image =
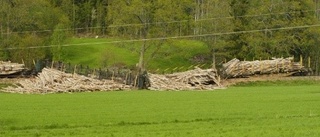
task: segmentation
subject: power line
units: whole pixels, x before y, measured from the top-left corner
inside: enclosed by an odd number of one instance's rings
[[[238,16],[227,16],[221,17],[209,18],[194,20],[187,20],[171,21],[163,22],[145,23],[139,23],[127,24],[111,25],[104,27],[100,26],[96,27],[78,28],[59,29],[56,31],[72,31],[76,30],[95,29],[102,29],[109,28],[126,27],[139,26],[150,25],[157,24],[155,25],[164,24],[182,23],[191,22],[198,22],[215,20],[224,19],[240,18],[257,17],[275,15],[287,15],[295,13],[301,13],[316,12],[320,11],[320,9],[316,9],[318,10],[308,10],[302,11],[284,12],[273,13],[263,14],[257,14]],[[21,31],[6,33],[2,33],[3,35],[14,34],[34,33],[39,33],[52,32],[55,30],[39,30],[35,31]]]
[[[266,29],[262,29],[243,31],[231,32],[217,33],[205,34],[193,35],[181,36],[167,37],[151,38],[145,39],[127,40],[122,40],[105,42],[89,43],[72,44],[56,45],[41,46],[37,46],[21,48],[18,47],[14,48],[10,48],[0,49],[1,50],[9,50],[28,49],[32,49],[45,48],[62,46],[63,47],[76,46],[95,45],[107,44],[124,43],[138,42],[145,41],[153,41],[160,40],[177,39],[188,38],[201,37],[216,36],[229,35],[247,33],[252,33],[269,31],[286,30],[298,29],[302,29],[316,27],[320,27],[320,24],[315,24],[313,25],[305,25],[301,26],[287,27]]]

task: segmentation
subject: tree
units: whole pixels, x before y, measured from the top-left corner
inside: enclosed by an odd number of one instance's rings
[[[140,55],[139,59],[138,68],[140,72],[144,71],[145,61],[144,59],[146,51],[150,45],[146,39],[153,38],[170,36],[181,32],[181,29],[187,25],[176,24],[174,25],[169,22],[180,20],[189,20],[190,18],[189,14],[190,2],[186,0],[181,1],[167,0],[163,1],[157,0],[147,0],[143,1],[139,0],[132,0],[130,1],[112,2],[108,11],[109,16],[113,24],[138,24],[136,25],[131,25],[112,28],[111,33],[112,35],[127,37],[135,39],[144,39],[141,45],[140,51]],[[163,41],[158,41],[159,43],[163,43]],[[153,43],[155,45],[162,46],[157,44]]]
[[[232,31],[231,27],[232,25],[229,18],[227,18],[229,15],[230,6],[229,5],[229,1],[221,0],[197,0],[195,4],[196,6],[197,4],[194,15],[196,20],[195,25],[195,30],[197,30],[198,34],[216,34],[216,35],[204,37],[200,37],[199,40],[205,42],[208,46],[211,56],[212,66],[215,70],[216,68],[216,63],[217,61],[222,62],[224,59],[226,55],[225,56],[225,51],[223,51],[223,47],[227,46],[226,45],[225,36],[218,35],[218,33],[228,32]]]
[[[248,30],[249,25],[250,21],[249,19],[245,17],[250,9],[251,7],[250,3],[252,2],[249,0],[231,0],[230,5],[231,10],[230,14],[233,18],[232,23],[233,21],[233,32],[239,32]],[[229,42],[230,46],[228,48],[230,55],[235,55],[235,57],[242,59],[246,58],[247,54],[245,52],[249,50],[248,39],[248,35],[243,33],[236,33],[238,34],[234,34],[229,37]]]
[[[65,25],[62,24],[58,24],[55,29],[52,35],[51,36],[51,45],[53,45],[53,47],[51,49],[52,57],[53,55],[52,59],[58,61],[62,61],[64,53],[63,52],[63,44],[65,44],[69,34],[68,35],[67,31],[62,31],[65,27],[66,29]]]
[[[64,18],[64,14],[60,10],[53,7],[51,5],[47,0],[13,0],[7,1],[1,3],[1,7],[0,14],[3,15],[3,20],[0,21],[2,28],[6,28],[6,36],[2,37],[3,41],[2,40],[4,54],[3,54],[2,59],[15,61],[19,62],[23,59],[27,66],[31,66],[34,59],[42,59],[51,56],[48,48],[39,48],[42,46],[50,44],[50,38],[53,30],[57,24],[68,24],[68,20]]]

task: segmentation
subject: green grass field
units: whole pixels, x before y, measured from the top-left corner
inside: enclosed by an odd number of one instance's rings
[[[130,68],[135,68],[135,66],[138,62],[139,58],[139,52],[142,42],[120,43],[111,43],[119,40],[110,38],[101,38],[97,39],[91,38],[72,38],[69,43],[73,45],[68,47],[63,47],[63,52],[62,60],[67,63],[70,63],[74,65],[87,65],[92,68],[109,67],[123,65]],[[192,58],[197,55],[209,55],[209,51],[207,46],[203,43],[198,41],[192,40],[170,40],[160,46],[153,43],[148,43],[149,48],[147,49],[145,57],[146,67],[150,70],[173,68],[178,67],[188,67],[191,65],[198,65],[197,63],[192,61]],[[151,53],[156,53],[152,57]]]
[[[102,92],[66,94],[28,95],[0,93],[0,136],[103,136],[186,136],[243,137],[316,137],[320,136],[320,84],[313,84],[311,85],[289,86],[282,85],[280,86],[253,86],[232,87],[226,90],[204,91],[166,92],[142,91]]]

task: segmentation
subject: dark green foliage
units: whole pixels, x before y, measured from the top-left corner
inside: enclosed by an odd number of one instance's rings
[[[22,57],[30,64],[36,55],[38,59],[45,58],[59,60],[62,54],[55,48],[37,48],[41,46],[55,45],[57,44],[61,46],[68,42],[61,39],[57,41],[57,38],[63,34],[73,34],[73,36],[86,37],[100,36],[117,38],[129,40],[138,40],[141,47],[135,50],[140,52],[147,51],[151,45],[159,47],[167,40],[154,40],[143,43],[139,42],[143,39],[173,37],[181,37],[184,39],[192,38],[203,42],[207,45],[208,49],[204,54],[213,56],[207,62],[212,59],[218,65],[226,59],[238,58],[242,60],[261,59],[265,59],[273,57],[284,57],[293,56],[297,59],[301,54],[305,60],[303,64],[307,63],[306,59],[311,56],[312,66],[318,73],[320,67],[319,62],[320,49],[318,45],[319,41],[320,31],[318,27],[307,27],[310,25],[317,25],[319,22],[319,2],[312,0],[279,0],[263,1],[241,0],[150,0],[143,1],[139,0],[123,0],[119,1],[111,0],[3,0],[0,4],[0,45],[0,59],[5,60],[9,59],[15,61],[20,61]],[[61,33],[57,35],[58,29],[62,29]],[[30,51],[25,48],[36,47]],[[72,35],[66,35],[65,40]],[[146,60],[143,64],[148,64]],[[152,52],[157,53],[154,49]],[[22,56],[18,58],[18,54]]]
[[[28,67],[33,66],[33,60],[40,59],[50,56],[47,48],[37,48],[50,44],[50,38],[52,34],[52,30],[56,27],[57,24],[64,24],[68,27],[68,21],[59,9],[53,8],[49,2],[45,0],[28,0],[18,1],[14,0],[12,5],[6,1],[1,1],[0,10],[0,14],[2,19],[0,20],[1,30],[1,35],[0,39],[1,43],[1,49],[2,54],[0,55],[2,60],[10,60],[16,62],[24,62]]]

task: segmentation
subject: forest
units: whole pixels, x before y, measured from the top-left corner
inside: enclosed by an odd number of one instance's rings
[[[143,55],[149,46],[159,46],[167,40],[192,39],[206,43],[213,64],[228,59],[237,58],[242,60],[263,59],[271,57],[289,57],[294,56],[297,60],[300,56],[306,59],[310,57],[311,65],[315,72],[319,73],[320,53],[320,33],[319,0],[259,0],[255,1],[249,0],[1,0],[0,5],[0,60],[4,60],[32,62],[33,58],[59,60],[62,56],[61,49],[68,43],[68,39],[74,37],[83,37],[96,36],[108,38],[118,38],[124,41],[141,41],[139,67],[143,69]]]

